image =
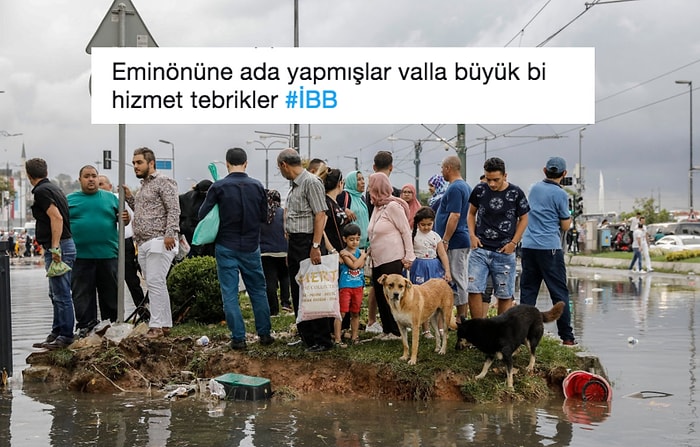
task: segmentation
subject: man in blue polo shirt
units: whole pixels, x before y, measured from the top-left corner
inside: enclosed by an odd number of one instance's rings
[[[266,291],[266,280],[263,272],[260,249],[260,228],[267,218],[267,197],[263,186],[259,181],[248,176],[246,172],[247,164],[247,154],[242,148],[232,148],[226,152],[226,164],[229,174],[211,186],[199,211],[199,218],[206,216],[216,203],[219,207],[220,225],[215,242],[215,256],[217,263],[217,273],[221,290],[225,317],[231,333],[231,348],[237,350],[246,350],[245,327],[238,300],[239,286],[239,271],[243,280],[252,305],[256,329],[261,345],[270,345],[275,341],[270,334],[271,329],[270,312]]]
[[[542,280],[547,287],[553,304],[561,301],[565,302],[564,312],[557,322],[558,333],[564,345],[571,346],[576,344],[570,320],[569,295],[563,249],[563,240],[562,235],[566,233],[571,223],[571,218],[568,206],[568,194],[563,189],[560,183],[567,173],[565,160],[559,157],[551,157],[544,168],[545,179],[533,185],[529,194],[530,211],[528,225],[522,239],[522,257],[521,261],[522,271],[520,283],[521,294],[520,299],[521,304],[535,305]]]

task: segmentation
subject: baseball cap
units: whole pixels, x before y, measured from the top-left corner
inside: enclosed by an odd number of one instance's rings
[[[563,173],[566,169],[566,163],[564,159],[560,157],[552,157],[547,160],[546,167],[547,171],[554,173]]]

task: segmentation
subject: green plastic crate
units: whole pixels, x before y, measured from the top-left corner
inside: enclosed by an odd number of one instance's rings
[[[229,373],[213,378],[223,385],[226,392],[226,399],[233,400],[247,400],[254,401],[258,400],[269,399],[272,393],[270,380],[266,378],[256,377],[233,373]]]

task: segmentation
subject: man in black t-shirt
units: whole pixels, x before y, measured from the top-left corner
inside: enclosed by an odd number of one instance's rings
[[[55,185],[48,180],[47,164],[43,159],[35,158],[26,161],[25,165],[27,176],[33,188],[34,203],[31,208],[36,222],[36,240],[44,248],[45,266],[47,272],[51,262],[62,262],[72,268],[76,255],[76,249],[71,235],[68,205],[65,194]],[[49,294],[53,307],[53,321],[51,331],[44,342],[34,343],[34,347],[53,349],[65,348],[73,342],[74,312],[71,291],[71,270],[61,275],[49,277]]]

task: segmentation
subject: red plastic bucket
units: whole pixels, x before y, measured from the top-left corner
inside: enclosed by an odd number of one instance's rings
[[[595,401],[599,402],[610,401],[612,398],[612,388],[606,379],[598,375],[584,371],[573,371],[563,380],[563,391],[566,398],[571,398],[580,399],[584,401]]]

